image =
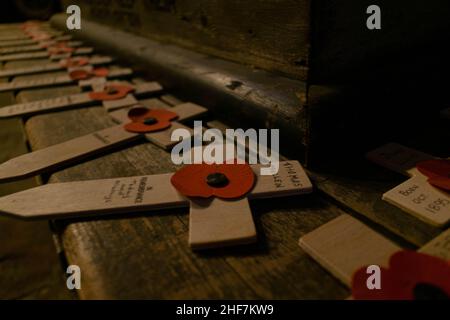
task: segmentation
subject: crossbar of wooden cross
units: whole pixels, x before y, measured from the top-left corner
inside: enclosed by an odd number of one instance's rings
[[[50,40],[48,41],[43,41],[39,43],[35,44],[27,45],[23,46],[23,45],[7,47],[0,47],[0,55],[22,53],[38,51],[47,50],[53,51],[57,51],[58,47],[74,48],[82,46],[83,43],[80,41],[60,41]],[[54,50],[50,48],[55,48]],[[69,51],[71,50],[66,50]]]
[[[24,67],[16,68],[11,68],[0,70],[0,77],[10,77],[42,73],[62,70],[70,68],[86,66],[87,65],[97,66],[100,65],[105,65],[110,63],[114,60],[108,56],[96,55],[93,56],[79,56],[74,58],[64,59],[59,61],[51,62]]]
[[[394,143],[390,143],[368,153],[367,158],[376,163],[391,170],[410,177],[407,181],[404,182],[383,194],[382,199],[413,215],[429,224],[440,227],[447,225],[450,221],[450,160],[437,158],[425,153]]]
[[[107,82],[106,84],[102,83],[102,92],[91,91],[68,95],[22,103],[5,106],[0,108],[0,118],[20,116],[27,116],[39,113],[55,111],[65,109],[89,106],[101,102],[109,112],[111,103],[121,107],[129,106],[137,103],[135,97],[141,97],[150,94],[158,93],[162,91],[161,85],[157,82],[146,82],[132,85],[127,82]]]
[[[214,197],[202,199],[183,195],[174,184],[174,177],[180,172],[152,175],[62,183],[54,183],[31,189],[0,198],[0,212],[15,217],[27,219],[57,219],[69,217],[78,217],[143,212],[180,207],[190,207],[189,244],[194,249],[201,249],[256,242],[256,231],[248,199],[270,198],[299,195],[311,192],[312,186],[301,165],[296,161],[282,161],[277,175],[260,175],[260,165],[251,165],[224,164],[219,168],[213,167],[211,170],[225,173],[230,180],[230,188],[235,189],[247,184],[248,190],[236,198],[226,198]],[[185,183],[202,184],[206,187],[210,179],[211,174],[206,177],[195,175],[201,179],[195,182],[190,179]],[[230,194],[228,186],[214,186],[210,187],[219,193]],[[246,180],[239,179],[239,173],[245,172]]]
[[[179,141],[171,141],[171,133],[177,129],[185,129],[193,136],[193,130],[180,123],[200,116],[208,111],[207,109],[192,103],[183,103],[166,110],[155,108],[145,108],[141,107],[113,111],[110,115],[121,124],[104,129],[29,153],[18,156],[0,164],[0,181],[6,181],[18,179],[53,170],[69,163],[73,163],[90,155],[105,153],[114,147],[125,145],[143,137],[148,141],[164,149],[169,149]]]
[[[51,60],[58,60],[71,57],[71,56],[86,55],[90,54],[94,51],[92,47],[80,47],[74,48],[69,52],[58,52],[58,50],[50,50],[35,52],[31,52],[10,54],[0,55],[0,62],[4,62],[13,61],[33,59],[47,58]]]
[[[51,36],[45,37],[35,37],[30,39],[14,40],[4,41],[0,41],[0,48],[12,47],[19,46],[24,46],[43,43],[46,44],[57,42],[68,41],[72,39],[72,35],[60,35],[62,36],[49,37]]]
[[[27,89],[40,88],[58,85],[66,85],[78,83],[81,86],[89,86],[91,82],[82,80],[97,78],[111,79],[129,76],[133,73],[133,70],[129,68],[124,68],[112,66],[108,68],[104,67],[100,68],[94,68],[90,65],[84,66],[74,68],[70,68],[67,70],[67,74],[54,76],[44,76],[37,78],[22,80],[15,80],[5,83],[0,83],[0,92],[13,91]]]

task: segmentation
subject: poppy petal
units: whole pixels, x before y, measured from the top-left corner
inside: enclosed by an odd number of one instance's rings
[[[74,48],[70,47],[52,46],[47,49],[50,54],[55,54],[68,53],[72,53],[74,50]]]
[[[213,195],[213,188],[206,183],[206,179],[209,174],[214,172],[214,168],[210,165],[204,164],[193,164],[191,165],[187,165],[182,168],[172,175],[171,180],[172,185],[182,194],[189,197],[195,197],[208,198]]]
[[[175,119],[179,116],[177,114],[171,111],[164,109],[148,109],[144,107],[138,107],[131,109],[128,113],[128,117],[133,121],[137,122],[141,122],[148,118],[155,118],[159,121],[170,121]]]
[[[445,292],[448,297],[450,297],[450,267],[447,262],[439,258],[418,252],[405,250],[393,254],[390,259],[390,269],[397,279],[400,286],[401,286],[407,291],[409,299],[414,299],[414,289],[419,284],[427,284],[436,287]]]
[[[173,185],[179,192],[186,196],[207,198],[213,196],[225,199],[233,199],[241,197],[250,191],[254,184],[255,179],[254,174],[251,168],[248,164],[196,164],[188,165],[179,170],[171,179]],[[227,186],[217,187],[210,186],[207,182],[207,177],[214,173],[222,173],[228,180]]]
[[[41,33],[43,34],[34,34],[32,37],[33,40],[36,41],[42,41],[51,39],[51,36],[47,34]]]
[[[450,179],[443,177],[432,177],[428,179],[428,182],[432,185],[438,188],[448,191],[450,191]]]
[[[91,99],[100,101],[115,100],[123,98],[130,92],[134,90],[131,86],[119,85],[110,85],[105,88],[105,90],[98,92],[90,92],[89,95]],[[116,92],[112,92],[114,93],[109,92],[110,89],[112,89]]]
[[[417,164],[416,166],[419,171],[423,174],[429,177],[436,176],[440,176],[450,178],[450,160],[448,159],[432,159],[430,160],[422,161]]]
[[[109,74],[109,70],[106,68],[97,68],[92,71],[92,74],[97,77],[105,77]]]
[[[89,63],[89,59],[85,58],[69,58],[61,61],[60,65],[66,68],[75,67],[79,67],[87,65]]]
[[[145,124],[142,122],[131,122],[125,125],[124,127],[126,131],[137,133],[147,133],[159,131],[167,128],[171,126],[171,123],[168,121],[158,121],[157,123],[149,125]]]
[[[405,290],[399,284],[394,274],[388,269],[380,267],[380,283],[381,289],[376,288],[370,289],[367,283],[371,274],[367,274],[367,266],[365,266],[356,271],[353,276],[351,290],[352,288],[352,297],[357,300],[405,300],[408,296]]]
[[[249,192],[252,188],[255,182],[255,176],[253,171],[248,164],[228,164],[227,163],[223,164],[217,165],[217,172],[223,173],[227,177],[229,181],[228,185],[226,187],[218,188],[213,188],[214,195],[220,198],[231,199],[240,197],[244,195]]]
[[[428,182],[434,186],[445,190],[450,191],[450,160],[446,159],[433,159],[431,160],[423,161],[417,164],[417,169],[423,174],[429,178]]]
[[[89,78],[90,74],[90,73],[85,70],[79,69],[78,70],[74,70],[69,73],[69,77],[73,80],[83,80]]]

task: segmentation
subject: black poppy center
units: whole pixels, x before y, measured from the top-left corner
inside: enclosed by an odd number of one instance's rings
[[[107,89],[107,93],[110,94],[116,94],[118,93],[118,89],[117,89],[113,87],[108,87]]]
[[[443,290],[436,286],[424,283],[420,283],[415,286],[413,290],[414,298],[416,300],[449,300],[450,298]]]
[[[157,123],[158,121],[157,119],[153,117],[148,117],[150,118],[147,118],[142,122],[146,125],[152,125]]]
[[[219,173],[217,172],[215,173],[209,174],[206,179],[209,186],[217,188],[221,188],[226,186],[229,184],[229,180],[223,173]]]

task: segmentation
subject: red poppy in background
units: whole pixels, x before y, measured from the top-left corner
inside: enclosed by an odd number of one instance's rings
[[[85,70],[81,69],[70,71],[69,75],[72,80],[83,80],[88,79],[94,77],[106,77],[110,71],[106,68],[97,68],[90,71]]]
[[[73,47],[69,47],[65,44],[61,43],[54,45],[47,48],[49,54],[58,54],[67,53],[71,53],[75,50]]]
[[[370,275],[366,273],[367,267],[360,268],[353,276],[352,285],[352,295],[354,299],[365,300],[392,300],[437,299],[450,299],[450,263],[446,261],[433,256],[413,251],[399,251],[391,256],[389,263],[389,269],[381,268],[381,289],[368,289],[366,281]]]
[[[254,173],[251,167],[247,164],[238,164],[236,159],[234,163],[214,164],[196,164],[186,165],[175,173],[171,178],[171,183],[183,196],[207,198],[214,196],[226,199],[232,199],[242,197],[252,189],[255,181]]]
[[[32,34],[31,38],[35,41],[42,41],[49,40],[53,37],[47,33],[43,32],[40,32]]]
[[[438,188],[446,190],[446,191],[450,191],[450,160],[446,159],[433,159],[419,162],[416,166],[419,171],[423,174],[428,177],[428,182],[432,185]]]
[[[177,114],[168,110],[162,109],[148,109],[144,107],[139,107],[129,110],[128,117],[133,121],[125,125],[125,130],[136,133],[146,133],[153,132],[165,129],[171,126],[171,120],[177,119],[178,115]]]
[[[65,59],[60,61],[60,65],[65,68],[79,67],[87,65],[89,63],[89,59],[84,57],[79,57],[77,58],[71,58]]]
[[[102,101],[115,100],[123,98],[129,93],[133,91],[134,89],[133,87],[125,85],[118,85],[113,84],[106,86],[103,91],[91,92],[89,93],[89,97],[93,100]]]

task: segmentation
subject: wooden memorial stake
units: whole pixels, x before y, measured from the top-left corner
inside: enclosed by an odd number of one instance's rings
[[[15,31],[8,30],[7,34],[4,34],[0,35],[0,42],[7,41],[16,41],[33,39],[38,38],[42,40],[45,39],[49,39],[54,37],[58,37],[63,35],[63,32],[50,29],[51,28],[47,28],[40,30],[36,30],[32,32],[25,33],[21,30],[19,29],[13,30]]]
[[[34,59],[47,58],[51,60],[58,60],[71,57],[72,56],[83,55],[87,55],[93,53],[93,48],[89,47],[80,47],[78,48],[70,48],[74,50],[68,50],[68,52],[63,52],[66,51],[60,48],[60,50],[56,49],[53,50],[49,48],[47,51],[22,53],[10,54],[0,55],[0,62],[15,61],[21,60]]]
[[[61,42],[55,41],[51,40],[53,41],[47,41],[39,43],[40,44],[35,44],[23,46],[16,46],[0,48],[0,55],[31,52],[38,51],[46,50],[54,46],[61,46],[63,45],[69,48],[81,47],[82,43],[81,41],[77,41]]]
[[[301,165],[296,161],[282,161],[280,165],[280,170],[276,176],[260,176],[260,165],[250,166],[255,176],[254,186],[240,198],[226,200],[218,198],[204,199],[200,201],[195,198],[185,197],[170,183],[174,175],[170,173],[166,174],[98,180],[49,184],[0,198],[0,212],[16,217],[27,219],[55,219],[69,217],[79,217],[106,214],[140,212],[178,207],[191,207],[190,218],[189,244],[194,249],[201,249],[248,243],[256,241],[256,232],[250,208],[248,204],[248,199],[268,198],[295,195],[311,192],[311,184]],[[207,181],[201,181],[206,185]]]
[[[395,253],[401,251],[402,248],[367,226],[358,220],[348,215],[344,214],[300,238],[299,243],[300,247],[329,272],[347,286],[351,288],[352,277],[355,271],[365,266],[375,265],[387,268],[390,257]],[[441,258],[445,260],[450,260],[450,229],[448,229],[417,251]]]
[[[58,110],[92,105],[101,101],[107,110],[110,110],[109,106],[114,103],[118,107],[123,107],[135,104],[137,101],[133,96],[142,96],[147,94],[158,93],[163,89],[160,84],[156,82],[146,82],[134,85],[124,82],[107,82],[105,86],[102,82],[101,86],[105,87],[104,92],[104,97],[93,95],[93,92],[86,92],[53,98],[6,106],[0,108],[0,118],[19,116],[23,116]]]
[[[49,37],[35,38],[28,39],[18,40],[0,41],[0,48],[19,46],[24,46],[42,43],[43,42],[48,42],[52,41],[57,42],[68,41],[72,39],[72,35],[63,35],[61,36],[57,36],[53,38]]]
[[[442,227],[448,224],[450,220],[450,194],[448,190],[440,187],[436,187],[435,184],[430,183],[430,177],[422,173],[416,166],[420,166],[428,161],[436,161],[436,157],[394,143],[390,143],[367,154],[367,158],[376,163],[389,169],[411,177],[410,179],[389,191],[384,194],[382,199],[394,205],[428,223],[435,226]],[[450,176],[441,178],[449,180]],[[441,159],[440,161],[444,162],[448,160]],[[450,164],[447,161],[447,168]]]
[[[95,55],[91,57],[85,56],[79,56],[75,58],[63,59],[59,61],[51,62],[44,64],[35,65],[27,67],[6,69],[0,70],[0,77],[10,77],[48,72],[62,70],[66,69],[70,67],[79,67],[87,65],[97,66],[100,65],[105,65],[110,63],[114,60],[110,57],[106,56]]]
[[[102,153],[114,147],[126,144],[138,139],[144,135],[147,140],[165,149],[169,149],[179,141],[171,141],[171,134],[173,130],[181,128],[186,129],[193,135],[193,130],[176,121],[172,121],[165,127],[159,130],[146,133],[144,132],[128,131],[125,125],[133,120],[127,116],[128,112],[131,114],[137,110],[148,112],[148,109],[140,107],[127,110],[118,110],[111,113],[112,118],[122,124],[97,131],[71,140],[29,153],[25,154],[9,160],[0,165],[0,181],[6,181],[23,178],[52,170],[68,163],[72,163],[78,160],[85,158],[90,155]],[[191,103],[184,103],[177,106],[170,108],[169,116],[175,118],[179,121],[185,121],[196,117],[206,113],[207,109]],[[156,118],[156,122],[162,122],[162,121]],[[155,109],[156,112],[161,109]]]
[[[68,73],[66,75],[42,77],[43,78],[35,79],[14,81],[5,83],[0,83],[0,92],[13,91],[26,89],[39,88],[58,85],[63,85],[76,83],[78,82],[80,86],[89,86],[91,82],[81,81],[98,77],[105,78],[110,78],[110,79],[123,77],[131,75],[133,73],[132,69],[115,67],[94,69],[89,65],[87,66],[79,67],[74,70],[68,69]]]

